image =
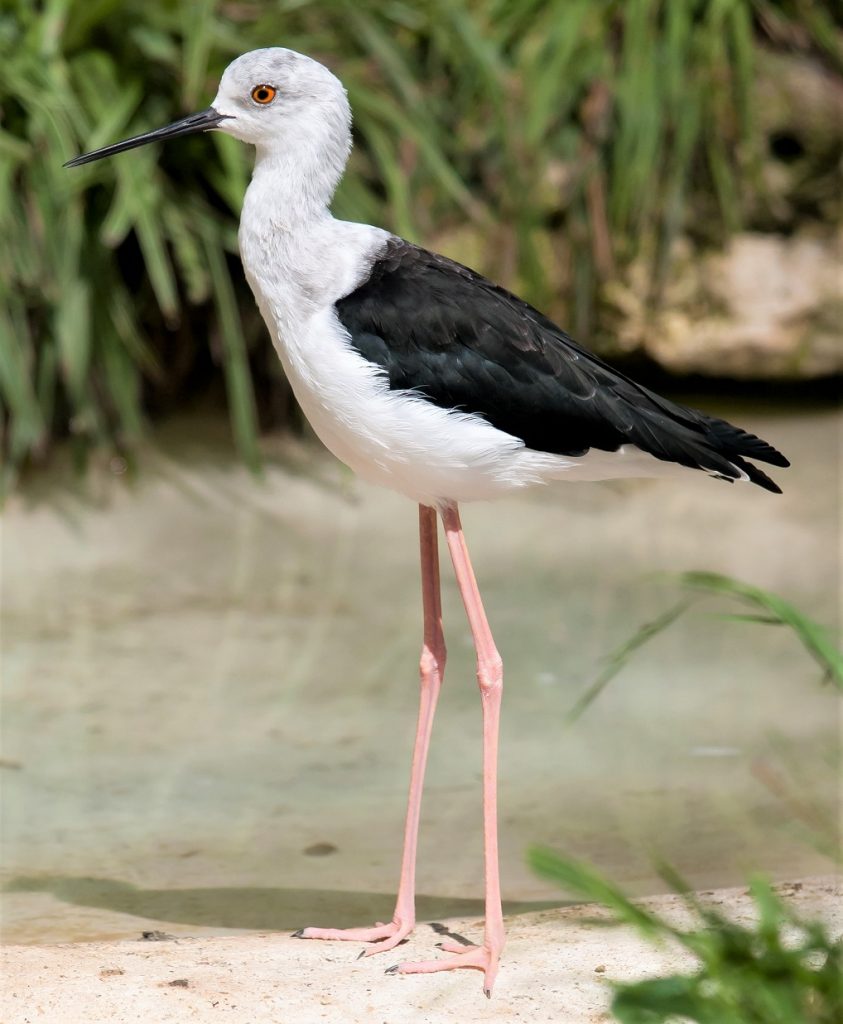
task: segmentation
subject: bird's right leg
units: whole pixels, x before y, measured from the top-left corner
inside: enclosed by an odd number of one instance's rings
[[[442,624],[436,510],[420,504],[419,520],[422,596],[424,619],[423,645],[420,662],[420,704],[412,764],[399,887],[394,915],[390,923],[378,922],[374,927],[337,929],[307,927],[294,934],[299,938],[347,940],[375,943],[361,955],[370,955],[396,947],[413,929],[415,924],[415,874],[417,843],[424,775],[434,715],[445,669],[446,653]]]

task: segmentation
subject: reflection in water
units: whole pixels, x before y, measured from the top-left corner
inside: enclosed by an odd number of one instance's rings
[[[151,919],[209,928],[368,924],[391,914],[391,895],[396,883],[409,757],[415,718],[419,610],[414,511],[405,500],[362,486],[312,447],[287,447],[258,482],[229,458],[205,421],[189,421],[145,460],[146,472],[130,486],[97,473],[71,488],[43,479],[7,509],[3,541],[3,872],[3,937],[9,942],[133,935]],[[586,858],[637,892],[660,889],[652,859],[666,859],[697,886],[734,883],[759,867],[781,877],[829,870],[814,839],[835,814],[838,736],[835,696],[818,685],[815,668],[789,632],[692,612],[636,656],[572,729],[564,718],[613,648],[671,604],[676,592],[667,574],[694,568],[726,573],[780,593],[821,622],[835,622],[837,525],[834,412],[771,414],[715,410],[768,438],[792,458],[782,497],[704,479],[558,487],[464,510],[468,540],[506,666],[501,765],[501,852],[505,894],[520,901],[556,901],[559,895],[525,868],[526,847],[537,842]],[[480,719],[469,636],[448,572],[444,595],[449,664],[433,738],[419,852],[420,917],[464,913],[482,894],[480,823]]]

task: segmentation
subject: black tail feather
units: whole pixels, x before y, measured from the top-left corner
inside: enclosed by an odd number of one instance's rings
[[[732,460],[734,464],[745,473],[750,481],[767,490],[773,493],[782,494],[782,489],[769,476],[752,463],[736,456]],[[790,464],[786,461],[774,464],[785,466]],[[771,449],[777,455],[781,454],[774,449]],[[767,459],[763,461],[771,462],[773,460]]]
[[[769,443],[725,421],[711,417],[706,417],[705,422],[710,433],[717,442],[717,448],[726,455],[734,455],[758,460],[768,464],[784,468],[790,465],[789,460]]]

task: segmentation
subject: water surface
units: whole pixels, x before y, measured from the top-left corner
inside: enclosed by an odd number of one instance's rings
[[[260,483],[235,463],[213,423],[194,418],[163,431],[136,482],[96,469],[81,486],[43,477],[8,504],[3,531],[3,938],[25,942],[135,936],[152,927],[178,934],[368,922],[389,915],[397,873],[415,705],[420,626],[415,509],[403,499],[357,482],[314,445],[279,444]],[[783,628],[725,621],[714,604],[690,613],[638,655],[574,727],[566,727],[565,714],[614,648],[676,600],[676,584],[658,574],[706,568],[777,591],[822,622],[836,622],[839,467],[837,414],[826,409],[777,412],[718,409],[778,445],[795,464],[780,476],[783,497],[690,474],[686,481],[641,481],[555,487],[464,509],[464,526],[505,666],[500,798],[503,885],[512,910],[561,898],[529,873],[523,859],[528,844],[540,842],[588,859],[636,892],[662,890],[652,859],[665,858],[699,887],[741,882],[752,869],[787,878],[830,869],[815,841],[835,818],[839,719],[837,701],[793,636]],[[423,814],[419,869],[422,917],[482,911],[479,708],[469,635],[448,567],[444,581],[449,662],[433,742]]]

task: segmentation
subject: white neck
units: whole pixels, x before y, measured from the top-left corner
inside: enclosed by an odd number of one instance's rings
[[[283,136],[256,145],[256,158],[252,179],[244,201],[244,216],[253,215],[273,230],[293,229],[327,216],[331,200],[344,171],[351,148],[350,116],[348,110],[334,108],[321,112],[321,116],[306,123],[299,123]]]
[[[238,239],[244,268],[263,315],[275,339],[292,334],[294,326],[354,288],[364,278],[374,254],[390,235],[379,228],[338,221],[332,217],[328,206],[345,167],[351,145],[349,119],[322,117],[304,126],[298,125],[294,137],[295,145],[285,145],[280,139],[268,145],[258,145],[254,173],[245,197]]]

